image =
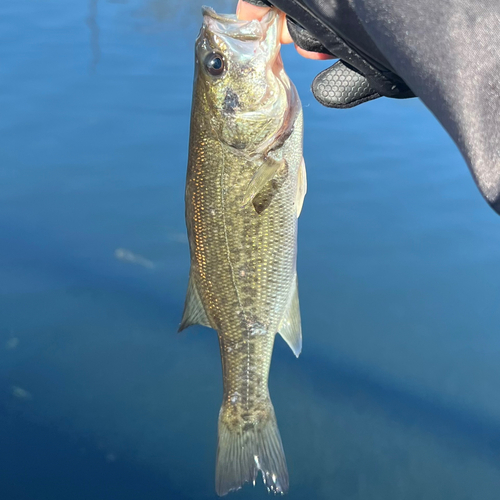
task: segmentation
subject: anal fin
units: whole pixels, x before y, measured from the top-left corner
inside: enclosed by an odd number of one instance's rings
[[[182,319],[178,331],[179,332],[191,326],[197,324],[204,326],[211,327],[210,323],[202,303],[192,275],[190,273],[188,288],[185,301],[185,305]]]
[[[298,283],[296,277],[295,281],[289,302],[287,310],[281,322],[278,330],[280,334],[292,350],[294,354],[298,357],[302,349],[302,339],[301,322],[299,301],[298,292]]]

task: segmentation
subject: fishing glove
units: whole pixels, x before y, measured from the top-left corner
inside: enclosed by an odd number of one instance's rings
[[[346,2],[336,2],[335,9],[331,8],[333,2],[318,2],[325,12],[324,16],[313,14],[297,1],[283,0],[273,0],[272,4],[266,0],[244,0],[254,5],[264,7],[276,6],[286,13],[289,32],[295,44],[304,50],[332,55],[340,60],[317,75],[312,84],[313,95],[324,106],[335,108],[349,108],[382,96],[396,98],[416,97],[402,79],[394,72],[389,63],[376,47],[362,26],[354,12]]]

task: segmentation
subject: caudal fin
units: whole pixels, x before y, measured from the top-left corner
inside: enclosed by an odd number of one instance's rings
[[[219,417],[218,445],[216,469],[216,491],[219,496],[224,495],[231,491],[241,488],[245,482],[255,482],[259,471],[261,471],[263,481],[270,492],[277,493],[287,493],[289,482],[285,456],[272,405],[267,419],[262,422],[244,424],[235,429],[227,425],[223,418]]]

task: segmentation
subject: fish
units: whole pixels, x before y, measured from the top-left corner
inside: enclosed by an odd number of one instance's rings
[[[223,381],[223,401],[219,415],[216,466],[216,491],[219,497],[240,488],[248,481],[254,484],[259,473],[270,492],[286,494],[289,484],[286,460],[268,387],[268,379],[275,337],[279,332],[298,358],[302,348],[302,335],[296,271],[297,249],[297,224],[307,187],[302,149],[303,135],[302,107],[296,88],[285,73],[280,53],[279,32],[284,17],[273,9],[261,20],[242,21],[231,15],[217,14],[212,8],[204,7],[202,28],[195,44],[195,73],[190,128],[189,151],[185,196],[186,223],[190,250],[190,272],[184,311],[179,331],[197,323],[218,331]]]

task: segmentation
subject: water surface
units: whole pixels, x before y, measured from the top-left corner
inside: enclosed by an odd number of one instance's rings
[[[188,250],[185,236],[183,198],[193,66],[193,42],[199,28],[201,2],[150,0],[69,2],[20,0],[0,5],[0,373],[0,487],[5,500],[213,498],[217,416],[221,398],[220,362],[215,332],[198,327],[177,336],[187,282]],[[500,220],[481,198],[455,146],[420,101],[377,100],[352,110],[334,111],[320,107],[309,92],[310,81],[326,64],[304,60],[288,46],[284,51],[285,67],[299,89],[305,113],[305,153],[310,188],[300,220],[299,271],[305,349],[297,361],[281,339],[277,343],[269,382],[290,469],[290,498],[345,499],[496,499],[500,486],[500,337],[497,326],[500,322]],[[264,486],[238,493],[240,498],[268,498]],[[234,9],[233,1],[211,3],[220,10]]]

